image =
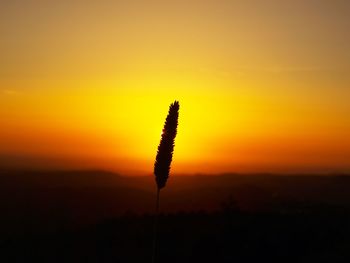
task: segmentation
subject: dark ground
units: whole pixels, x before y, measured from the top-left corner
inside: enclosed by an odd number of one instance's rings
[[[159,219],[158,262],[350,262],[350,176],[318,176],[224,175],[216,177],[174,177],[162,194],[161,205],[163,213]],[[0,262],[151,262],[154,195],[154,182],[152,177],[136,178],[126,178],[103,172],[58,172],[52,173],[24,172],[3,172],[0,176],[0,207],[1,211]]]

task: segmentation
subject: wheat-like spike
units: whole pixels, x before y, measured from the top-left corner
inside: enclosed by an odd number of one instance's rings
[[[172,159],[174,148],[175,138],[177,133],[177,129],[179,112],[179,101],[174,101],[170,106],[168,115],[166,119],[164,127],[161,138],[160,145],[159,143],[157,154],[154,166],[154,173],[157,185],[158,190],[159,190],[165,187],[169,175]]]
[[[177,133],[178,118],[179,112],[179,101],[174,101],[169,108],[169,112],[166,119],[157,153],[155,162],[154,167],[154,173],[156,181],[157,187],[157,193],[155,215],[154,221],[153,238],[153,244],[152,263],[156,263],[157,237],[158,214],[159,212],[159,202],[160,190],[165,187],[169,174],[173,155],[175,138]]]

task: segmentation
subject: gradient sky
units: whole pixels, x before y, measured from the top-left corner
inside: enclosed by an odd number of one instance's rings
[[[169,104],[177,98],[181,105],[173,168],[174,173],[263,172],[350,172],[350,1],[344,0],[243,0],[111,1],[82,1],[66,0],[56,1],[0,0],[0,166],[9,168],[80,169],[94,168],[118,171],[126,174],[153,173],[153,163]]]

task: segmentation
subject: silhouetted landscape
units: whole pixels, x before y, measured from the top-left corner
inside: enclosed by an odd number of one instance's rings
[[[170,187],[162,191],[161,212],[159,220],[159,235],[158,262],[256,262],[262,259],[272,262],[348,262],[350,258],[350,178],[346,175],[280,175],[258,174],[243,175],[235,174],[226,174],[213,176],[200,175],[194,176],[172,176],[169,180]],[[46,172],[24,171],[20,172],[2,171],[0,178],[1,196],[0,200],[1,218],[0,262],[150,262],[155,192],[154,178],[152,175],[141,177],[124,177],[110,172],[96,171]]]
[[[0,0],[0,263],[198,263],[325,263],[350,262],[350,0],[188,0],[82,1],[68,0],[50,1]]]

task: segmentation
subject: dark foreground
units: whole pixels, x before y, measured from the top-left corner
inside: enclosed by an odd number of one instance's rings
[[[227,177],[182,179],[172,184],[172,192],[163,192],[162,214],[159,219],[158,247],[157,262],[331,262],[350,262],[350,212],[349,197],[350,177],[260,177]],[[153,180],[143,179],[133,180],[118,178],[113,185],[106,175],[85,174],[80,174],[71,181],[72,175],[58,173],[45,177],[25,174],[0,176],[1,188],[0,262],[143,262],[151,262],[153,219],[152,213],[154,198]],[[141,207],[133,211],[137,205]]]
[[[320,211],[294,213],[290,214],[264,213],[255,214],[238,212],[234,209],[229,208],[219,213],[182,213],[160,216],[158,252],[157,262],[304,262],[350,262],[350,235],[349,214],[344,212],[325,208]],[[149,216],[127,215],[73,231],[60,230],[54,233],[43,235],[32,235],[14,239],[3,240],[1,246],[1,262],[151,262],[152,226],[153,218]]]

